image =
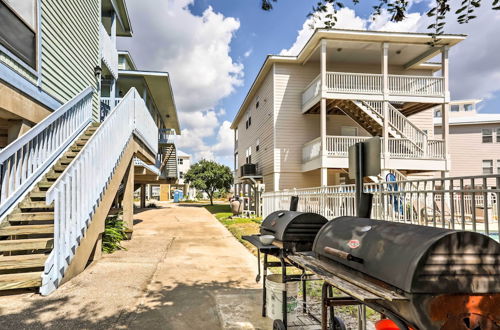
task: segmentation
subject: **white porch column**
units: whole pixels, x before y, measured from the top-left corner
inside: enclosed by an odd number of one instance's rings
[[[116,13],[113,11],[111,14],[111,32],[110,30],[111,35],[110,35],[112,43],[116,46],[116,29],[117,31],[116,24]]]
[[[443,86],[445,95],[444,101],[442,105],[442,138],[444,142],[444,151],[446,162],[446,171],[450,170],[449,142],[449,112],[450,108],[449,75],[449,60],[448,56],[449,50],[449,46],[443,46],[441,53],[442,57],[441,63],[442,67]]]
[[[386,164],[389,157],[389,137],[388,133],[389,129],[389,119],[388,96],[389,92],[388,79],[388,57],[389,43],[382,43],[381,60],[382,81],[383,99],[383,129],[382,134],[383,142],[382,151],[384,158],[382,166],[384,169],[387,168]]]
[[[326,56],[327,49],[326,40],[322,40],[321,43],[320,69],[321,75],[321,91],[322,97],[320,103],[320,126],[321,148],[321,186],[326,186],[328,181],[327,178],[327,170],[326,165],[327,159],[326,136],[326,100],[324,97],[324,93],[326,90],[326,66],[327,54]]]

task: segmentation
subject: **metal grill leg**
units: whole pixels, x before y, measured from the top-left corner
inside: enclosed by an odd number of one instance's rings
[[[265,317],[266,317],[266,309],[267,293],[266,288],[267,270],[267,266],[268,254],[266,253],[264,253],[263,272],[263,295],[262,312],[262,316]]]
[[[280,258],[281,263],[282,267],[282,282],[284,285],[284,289],[282,292],[282,308],[283,322],[286,330],[288,328],[287,317],[287,300],[286,279],[286,264],[284,259]]]

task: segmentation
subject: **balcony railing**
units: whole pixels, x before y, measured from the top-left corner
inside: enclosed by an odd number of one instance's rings
[[[444,146],[444,141],[440,140],[428,140],[426,144],[418,147],[414,143],[408,139],[389,138],[388,142],[389,150],[389,157],[396,159],[445,159]],[[348,157],[348,148],[356,143],[364,141],[370,138],[362,136],[327,136],[326,143],[327,157]],[[303,145],[303,162],[307,162],[320,156],[321,152],[321,139],[317,138]]]
[[[326,72],[326,91],[332,93],[362,94],[383,95],[383,74],[336,72]],[[409,96],[444,97],[445,93],[444,86],[444,78],[440,77],[426,76],[396,75],[388,75],[388,93],[392,96]],[[304,105],[315,97],[321,94],[321,80],[319,75],[305,88],[302,97],[302,105]]]
[[[364,183],[364,191],[373,194],[371,213],[374,219],[437,227],[476,231],[488,235],[499,241],[500,221],[499,222],[500,209],[500,175],[444,178],[391,182]],[[356,215],[355,200],[355,185],[339,185],[337,186],[319,187],[271,192],[267,192],[262,195],[263,218],[275,211],[289,208],[291,196],[299,196],[298,211],[319,213],[329,219],[341,216],[352,216]]]
[[[174,129],[160,129],[159,132],[159,143],[162,144],[174,144],[175,140],[175,137],[176,133]]]
[[[102,60],[113,76],[116,80],[118,77],[118,53],[116,48],[116,44],[112,41],[105,28],[101,23],[100,25],[100,51]]]

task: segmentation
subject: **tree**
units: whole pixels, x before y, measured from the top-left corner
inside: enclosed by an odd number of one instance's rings
[[[233,176],[229,167],[210,160],[202,160],[192,165],[185,176],[185,181],[194,187],[207,193],[210,199],[211,206],[213,204],[213,198],[216,191],[224,189],[229,190],[233,182]]]
[[[431,34],[436,42],[437,36],[444,33],[445,20],[451,11],[450,4],[452,0],[436,0],[427,13],[427,17],[434,17],[434,22],[428,26],[428,29],[433,30]],[[396,22],[402,21],[406,18],[408,9],[409,1],[405,0],[375,0],[379,2],[372,9],[372,17],[379,16],[385,9],[391,16],[391,21]],[[316,19],[320,19],[320,14],[328,13],[330,5],[334,12],[326,15],[325,14],[324,24],[326,28],[333,28],[337,21],[336,15],[338,10],[345,6],[343,1],[335,0],[312,0],[316,3],[308,15]],[[475,10],[481,6],[482,0],[461,0],[459,8],[455,11],[456,19],[460,24],[464,24],[475,18]],[[268,11],[273,9],[273,3],[279,0],[261,0],[261,9]],[[492,10],[500,10],[500,0],[492,0]],[[358,4],[361,0],[350,0],[354,4]]]

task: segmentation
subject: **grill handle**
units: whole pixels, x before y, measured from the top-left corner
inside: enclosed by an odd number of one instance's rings
[[[361,258],[356,257],[349,253],[341,250],[326,246],[324,248],[324,252],[331,255],[350,261],[358,262],[359,263],[363,263],[363,259]]]

